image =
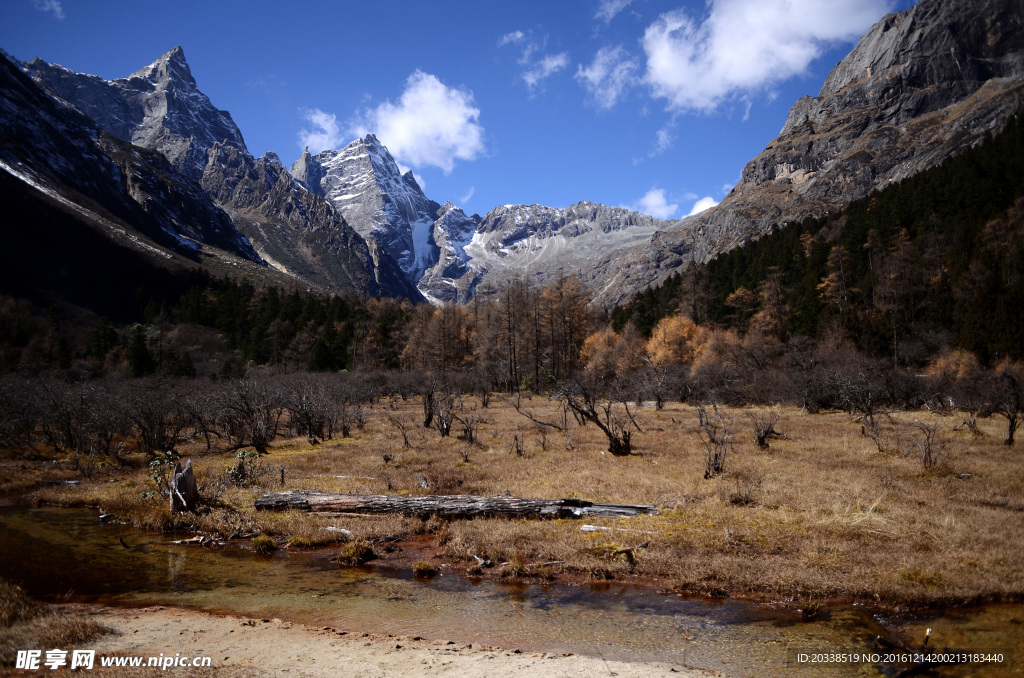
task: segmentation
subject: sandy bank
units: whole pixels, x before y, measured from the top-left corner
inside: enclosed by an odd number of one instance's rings
[[[484,676],[495,678],[506,676],[617,676],[621,678],[657,676],[709,677],[723,674],[663,663],[630,663],[585,656],[540,654],[420,638],[354,634],[330,628],[313,628],[277,619],[250,619],[222,616],[174,608],[117,609],[92,607],[85,610],[93,618],[116,631],[88,644],[88,649],[97,649],[97,666],[100,656],[164,656],[210,657],[215,676],[288,676],[370,678],[390,676],[419,676],[442,675],[456,677]],[[211,675],[210,669],[171,668],[164,672],[150,667],[131,671],[131,675],[148,675],[154,672],[170,675]]]

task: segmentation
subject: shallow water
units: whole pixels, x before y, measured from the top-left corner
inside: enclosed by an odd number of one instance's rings
[[[930,627],[935,648],[1004,653],[1002,665],[968,665],[944,669],[936,675],[1024,675],[1024,605],[995,605],[912,618],[889,618],[858,607],[829,609],[816,622],[804,623],[796,612],[729,599],[687,598],[665,595],[615,582],[587,587],[516,585],[471,580],[446,572],[428,582],[412,579],[411,574],[373,567],[339,568],[321,555],[281,552],[266,557],[233,547],[214,548],[172,544],[173,536],[142,532],[123,525],[100,523],[94,511],[58,509],[0,511],[0,575],[21,585],[37,598],[129,606],[166,605],[262,618],[274,617],[349,631],[418,635],[535,651],[571,652],[615,659],[672,662],[739,675],[809,675],[864,676],[895,675],[902,665],[881,662],[817,665],[798,662],[798,654],[879,652],[872,644],[878,635],[916,647]]]

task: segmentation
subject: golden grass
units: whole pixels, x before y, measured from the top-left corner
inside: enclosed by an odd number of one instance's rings
[[[695,408],[672,403],[659,412],[648,406],[640,410],[633,457],[617,458],[606,453],[607,442],[594,426],[543,431],[497,398],[485,409],[476,398],[466,397],[462,406],[484,416],[473,445],[458,439],[459,423],[446,439],[433,429],[411,426],[409,448],[384,412],[416,421],[422,405],[414,400],[379,405],[368,414],[366,427],[349,437],[312,447],[303,439],[280,440],[263,463],[285,468],[286,488],[361,494],[470,494],[581,499],[657,505],[661,515],[616,520],[552,521],[490,519],[426,525],[419,519],[396,516],[330,517],[254,511],[252,501],[263,492],[281,490],[276,472],[263,488],[228,488],[212,511],[172,516],[162,500],[138,497],[153,486],[143,470],[35,492],[36,499],[65,505],[98,505],[146,529],[188,529],[222,537],[279,536],[296,548],[347,541],[370,544],[388,537],[431,531],[444,556],[470,569],[483,558],[513,577],[581,573],[596,577],[657,579],[659,585],[700,593],[754,593],[787,599],[849,598],[894,604],[938,604],[1024,597],[1024,461],[1019,449],[1002,446],[1002,419],[979,420],[982,436],[952,430],[960,420],[927,412],[902,413],[882,420],[877,443],[844,413],[809,414],[785,408],[776,429],[787,436],[764,451],[756,446],[747,410],[723,408],[735,441],[723,474],[706,481]],[[915,421],[937,426],[947,444],[937,465],[926,470],[917,451],[911,451]],[[203,483],[230,463],[232,455],[200,451],[192,458]],[[537,397],[522,401],[539,419],[562,423],[559,404]],[[510,445],[516,435],[524,443],[521,456]],[[613,529],[582,533],[584,523]]]
[[[73,646],[108,632],[106,627],[79,614],[69,614],[53,611],[47,606],[32,600],[19,588],[0,578],[0,666],[13,664],[18,651],[30,648],[48,648]]]

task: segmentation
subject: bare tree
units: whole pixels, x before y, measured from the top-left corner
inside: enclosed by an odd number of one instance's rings
[[[429,428],[433,422],[435,414],[435,392],[437,384],[435,379],[430,379],[422,384],[422,402],[424,417],[423,424],[424,428]]]
[[[335,429],[340,430],[343,438],[350,438],[353,429],[362,429],[365,424],[365,405],[371,401],[379,391],[371,384],[364,380],[358,379],[351,375],[335,375],[329,387],[328,407],[329,415],[325,415],[328,423],[328,438],[332,437]]]
[[[452,384],[445,382],[441,387],[440,391],[433,396],[433,423],[442,437],[448,437],[455,417],[455,406],[458,393]]]
[[[222,393],[222,415],[224,426],[235,447],[253,446],[259,454],[266,454],[268,445],[278,434],[278,426],[284,410],[280,397],[276,390],[266,379],[247,379],[229,382]]]
[[[775,429],[780,417],[779,411],[773,408],[767,411],[747,413],[747,417],[751,420],[753,426],[755,441],[759,448],[768,450],[770,438],[784,438],[784,436]]]
[[[331,437],[335,417],[332,395],[321,375],[305,374],[289,380],[282,388],[282,401],[289,413],[289,421],[296,435],[306,435],[310,441],[315,443],[317,438],[323,439]]]
[[[697,433],[705,448],[705,479],[712,478],[725,470],[725,462],[728,451],[731,445],[729,425],[718,409],[716,404],[712,405],[712,413],[708,414],[703,404],[698,404],[699,425]]]
[[[469,443],[476,443],[476,435],[477,429],[481,424],[486,423],[482,415],[474,410],[460,415],[455,415],[455,419],[461,423],[463,427],[463,432],[459,437]]]
[[[511,403],[515,410],[521,415],[525,417],[541,428],[551,428],[557,430],[563,430],[567,422],[563,421],[561,424],[541,419],[535,414],[524,406],[522,402],[522,394],[517,391],[509,396],[506,400]],[[563,415],[564,413],[564,403],[563,405]]]
[[[71,455],[73,467],[87,477],[92,475],[97,461],[110,453],[113,440],[126,431],[127,425],[122,406],[110,389],[98,382],[80,385],[71,385],[60,383],[43,383],[41,421],[45,437],[56,452]]]
[[[920,452],[923,466],[925,470],[930,470],[938,464],[941,455],[948,443],[939,433],[939,426],[931,425],[918,421],[912,425],[918,431],[918,435],[912,436],[912,443],[903,456],[908,455],[916,450]]]
[[[624,399],[617,399],[611,395],[600,396],[595,384],[583,379],[577,379],[561,390],[561,397],[580,423],[591,422],[604,433],[609,442],[608,451],[615,456],[628,456],[632,450],[632,428],[640,431],[628,401]]]
[[[39,411],[37,399],[31,386],[23,380],[6,378],[0,381],[0,447],[7,449],[31,447],[33,434],[39,419]]]
[[[210,387],[195,379],[180,400],[183,415],[189,427],[193,430],[194,434],[201,434],[205,440],[207,450],[211,449],[211,434],[220,437],[217,423],[220,419],[220,407],[222,400]]]
[[[995,377],[990,394],[990,411],[1006,418],[1007,422],[1007,437],[1003,440],[1005,446],[1013,446],[1015,432],[1019,426],[1024,406],[1024,368],[1021,364],[1005,361],[996,368]]]
[[[180,437],[188,422],[188,416],[183,406],[176,386],[157,380],[141,380],[125,386],[122,396],[125,406],[125,412],[137,435],[141,452],[152,458],[159,454],[175,449]]]
[[[408,432],[409,422],[405,418],[398,414],[390,412],[385,412],[385,419],[400,432],[403,440],[403,447],[407,448],[411,447]]]

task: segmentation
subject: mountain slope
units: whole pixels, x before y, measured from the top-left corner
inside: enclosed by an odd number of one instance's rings
[[[119,227],[138,233],[160,246],[196,259],[205,245],[253,262],[261,262],[248,241],[235,230],[228,215],[212,203],[198,184],[178,174],[161,155],[138,148],[105,133],[89,118],[38,86],[5,57],[0,57],[0,158],[6,171],[28,185],[39,186],[81,209],[118,223]]]
[[[107,82],[96,76],[80,74],[37,58],[24,66],[25,71],[35,80],[74,105],[112,135],[139,146],[159,151],[182,174],[196,180],[201,179],[206,163],[208,150],[216,143],[225,143],[241,150],[246,148],[242,135],[227,111],[218,110],[199,89],[179,45],[149,65],[126,77]]]
[[[388,256],[381,257],[354,231],[328,202],[299,186],[282,166],[276,155],[267,154],[257,160],[247,153],[230,145],[217,143],[211,148],[202,183],[209,194],[229,211],[236,227],[248,237],[263,257],[275,267],[325,289],[418,299],[419,294]]]
[[[481,221],[473,238],[464,248],[470,258],[467,265],[471,275],[481,277],[476,287],[483,293],[513,277],[522,277],[540,286],[564,276],[577,275],[593,290],[599,290],[604,283],[602,272],[613,266],[617,257],[630,249],[648,241],[663,223],[651,217],[631,210],[588,202],[581,202],[566,208],[554,208],[537,205],[504,205],[491,210]]]
[[[94,118],[105,132],[160,154],[183,174],[200,182],[210,198],[230,215],[231,228],[249,236],[259,251],[275,268],[315,287],[338,292],[347,291],[421,299],[414,285],[409,283],[386,253],[382,254],[355,233],[330,204],[291,179],[273,153],[257,160],[248,153],[241,134],[228,113],[215,108],[196,83],[179,46],[129,77],[107,82],[95,76],[79,74],[37,59],[22,68],[37,81]]]
[[[869,30],[850,54],[833,69],[817,97],[805,97],[795,104],[780,135],[744,168],[741,181],[717,208],[670,225],[603,275],[609,282],[599,299],[616,303],[691,261],[702,262],[769,231],[776,224],[827,214],[869,193],[934,166],[997,131],[1022,110],[1024,98],[1024,0],[922,0],[907,11],[886,16]]]
[[[827,217],[794,222],[685,271],[635,295],[628,305],[613,310],[613,327],[619,331],[629,321],[646,337],[661,320],[682,310],[693,319],[743,331],[752,329],[784,341],[800,335],[833,342],[840,336],[864,352],[918,367],[952,346],[972,352],[983,364],[996,364],[1004,357],[1020,358],[1024,352],[1024,117],[1018,117],[997,135],[928,170],[858,200]]]

